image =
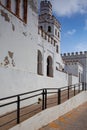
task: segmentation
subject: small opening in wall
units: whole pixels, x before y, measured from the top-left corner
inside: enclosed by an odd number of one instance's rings
[[[51,26],[48,26],[48,32],[51,32]]]
[[[60,46],[56,45],[56,52],[59,53],[59,47]]]
[[[55,29],[55,35],[57,35],[57,29]]]
[[[60,36],[59,31],[58,33],[58,39]]]
[[[43,26],[40,26],[40,29],[43,30]]]

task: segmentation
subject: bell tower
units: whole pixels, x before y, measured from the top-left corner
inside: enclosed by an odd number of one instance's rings
[[[46,14],[53,16],[52,15],[52,6],[50,2],[51,1],[44,0],[46,1],[41,1],[40,6],[40,13],[41,15]]]
[[[51,2],[47,0],[43,0],[42,2],[41,0],[40,7],[39,24],[39,28],[40,28],[49,35],[49,36],[55,40],[59,47],[60,45],[60,33],[61,27],[59,21],[55,18],[56,17],[52,15],[52,6]]]

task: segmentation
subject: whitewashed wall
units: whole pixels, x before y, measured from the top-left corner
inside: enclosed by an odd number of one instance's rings
[[[0,65],[3,66],[9,67],[13,67],[12,63],[12,59],[14,63],[14,68],[22,70],[26,70],[33,73],[36,73],[37,51],[37,46],[38,38],[37,40],[38,34],[38,17],[36,13],[29,7],[31,5],[28,5],[28,23],[27,25],[25,24],[13,15],[4,9],[4,8],[0,6],[0,39]],[[6,58],[7,57],[8,57],[9,63],[6,65],[5,66]],[[9,51],[13,56],[14,57],[10,57],[9,55]],[[5,19],[8,18],[8,20]],[[4,17],[3,15],[4,12]],[[33,28],[35,29],[32,29]]]
[[[26,71],[21,71],[19,70],[6,68],[0,67],[0,84],[1,82],[0,91],[1,89],[0,94],[0,98],[13,95],[13,94],[17,94],[29,91],[36,90],[41,88],[58,87],[63,87],[67,85],[68,83],[68,75],[63,73],[59,71],[57,72],[56,77],[57,78],[53,78],[37,75],[30,73],[29,73]]]
[[[63,77],[63,81],[66,81],[66,85],[67,83],[68,82],[64,79],[67,77],[62,72],[60,77],[56,77],[55,74],[53,78],[51,78],[46,76],[46,74],[47,58],[50,54],[53,59],[53,65],[54,75],[55,73],[55,64],[56,60],[57,60],[61,63],[60,59],[57,59],[55,57],[56,49],[51,43],[46,40],[45,40],[39,36],[38,38],[38,16],[36,11],[34,7],[35,6],[35,1],[30,1],[30,3],[28,3],[28,21],[27,25],[25,24],[17,18],[2,7],[0,6],[0,52],[0,84],[1,82],[0,90],[0,97],[4,97],[14,95],[12,94],[17,94],[33,90],[45,87],[61,87],[65,85],[65,83],[63,82],[61,82]],[[43,56],[44,60],[44,76],[41,76],[37,75],[37,50],[39,49],[45,53]],[[2,11],[5,15],[5,16],[2,15]],[[8,20],[6,20],[6,17],[8,17]],[[4,92],[3,89],[3,88],[5,88]]]
[[[72,61],[74,60],[78,60],[79,62],[83,67],[83,73],[82,82],[86,82],[87,84],[87,51],[83,51],[85,52],[79,52],[73,53],[75,52],[71,53],[64,53],[66,54],[62,55],[62,57],[64,60],[65,61],[69,60],[67,61],[71,60],[69,61],[73,60]]]
[[[68,76],[68,85],[71,85],[76,84],[80,81],[78,81],[78,77],[71,74],[69,75]]]
[[[0,67],[0,84],[1,82],[0,91],[0,98],[1,98],[14,95],[30,91],[39,89],[44,88],[58,88],[63,87],[68,85],[68,75],[63,73],[59,71],[57,73],[56,78],[52,78],[44,76],[37,75],[30,73],[29,73],[26,71],[22,71],[14,69],[14,70],[12,69]],[[8,111],[12,111],[12,110],[16,109],[16,105],[16,104],[9,107],[5,107],[0,110],[0,113],[1,115],[8,112]],[[37,99],[33,99],[27,103],[38,102],[38,96]],[[0,105],[4,103],[6,103],[9,101],[2,101],[1,100]],[[23,105],[22,103],[22,107],[28,105],[28,103],[27,105],[25,101]]]

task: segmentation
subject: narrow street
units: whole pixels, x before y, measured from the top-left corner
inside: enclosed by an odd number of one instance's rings
[[[50,123],[46,126],[45,126],[42,128],[38,130],[87,130],[87,102],[77,108],[62,116],[56,120]]]

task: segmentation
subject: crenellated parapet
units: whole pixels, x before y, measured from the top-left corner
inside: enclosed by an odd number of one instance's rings
[[[83,51],[79,52],[74,52],[61,54],[61,56],[66,56],[64,57],[69,56],[74,56],[79,55],[77,56],[82,55],[83,55],[87,54],[87,51],[81,52]]]
[[[47,42],[51,43],[54,47],[56,43],[56,41],[54,39],[45,32],[40,28],[38,28],[38,34],[41,35],[42,38],[46,40],[47,40]]]

